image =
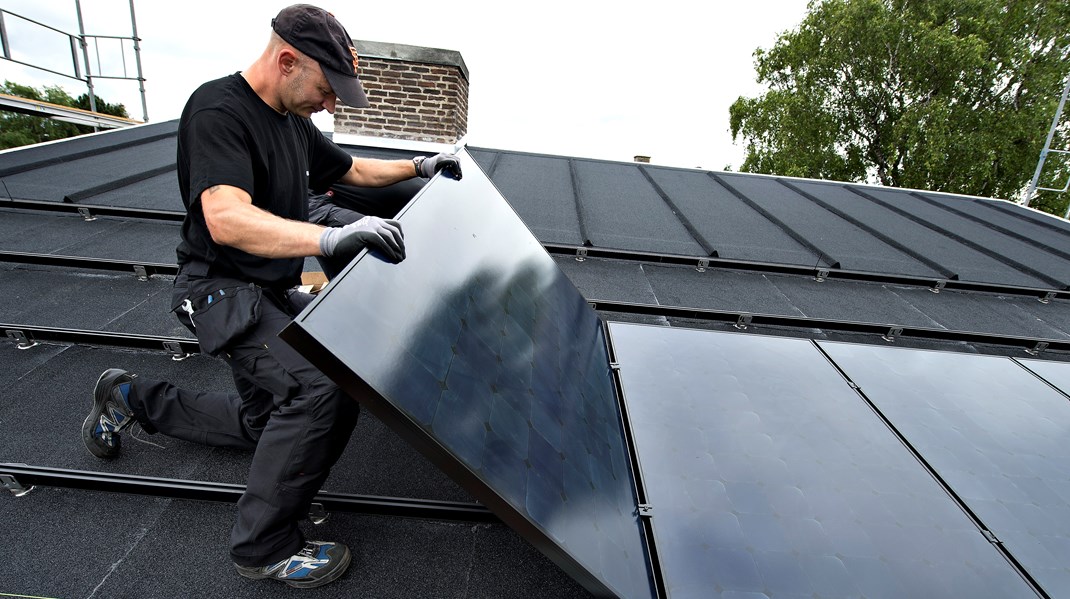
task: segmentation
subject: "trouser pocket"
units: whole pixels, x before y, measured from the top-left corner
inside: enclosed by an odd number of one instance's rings
[[[190,317],[202,351],[215,356],[223,351],[227,346],[250,330],[260,321],[261,313],[262,290],[254,284],[231,279],[212,278],[199,280],[190,279],[188,285],[188,296],[176,310],[186,312]]]

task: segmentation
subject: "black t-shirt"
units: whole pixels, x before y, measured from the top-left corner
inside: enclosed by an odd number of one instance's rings
[[[308,221],[307,189],[321,192],[341,177],[351,166],[353,158],[321,134],[309,119],[288,114],[281,115],[261,100],[239,73],[203,84],[194,92],[185,106],[179,123],[177,168],[180,188],[187,213],[182,226],[182,240],[177,249],[179,265],[199,260],[210,265],[212,274],[233,277],[270,287],[287,287],[299,284],[304,258],[275,259],[260,257],[214,242],[206,225],[200,198],[203,191],[214,185],[231,185],[251,194],[253,205],[283,218],[300,221]]]

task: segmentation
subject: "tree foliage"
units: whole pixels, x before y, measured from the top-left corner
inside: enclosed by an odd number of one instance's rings
[[[771,49],[755,51],[757,78],[769,90],[756,98],[739,97],[730,108],[731,135],[744,140],[747,153],[741,171],[882,184],[994,197],[1019,196],[1032,176],[1070,67],[1070,3],[1065,0],[996,1],[992,0],[813,0],[799,28],[782,34]],[[1065,178],[1070,172],[1056,164],[1062,173],[1045,172],[1045,178]]]
[[[40,117],[5,111],[0,111],[0,149],[16,147],[88,133],[93,131],[92,127],[63,122],[55,119]],[[86,110],[90,109],[89,96],[87,92],[74,99],[59,86],[47,86],[41,89],[6,81],[0,87],[0,93],[40,101]],[[96,107],[98,112],[115,116],[128,117],[126,109],[122,104],[109,104],[96,95]]]

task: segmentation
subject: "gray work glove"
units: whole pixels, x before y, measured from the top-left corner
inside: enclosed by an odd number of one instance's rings
[[[321,252],[324,256],[353,257],[367,245],[379,250],[393,262],[401,262],[405,257],[404,241],[399,221],[387,220],[372,216],[367,216],[357,221],[342,227],[330,227],[325,229],[319,240]]]
[[[418,156],[413,159],[417,174],[424,179],[430,179],[436,173],[440,171],[445,171],[445,176],[459,181],[462,177],[460,161],[456,155],[447,153],[441,153],[430,157]]]

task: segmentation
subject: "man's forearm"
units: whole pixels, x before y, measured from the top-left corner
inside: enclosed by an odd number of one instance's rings
[[[417,175],[413,162],[409,160],[382,160],[359,158],[353,158],[353,164],[350,170],[340,179],[341,183],[362,187],[382,187],[412,178]]]
[[[319,239],[324,227],[308,223],[284,219],[234,197],[228,197],[233,188],[223,190],[206,190],[202,196],[202,204],[208,229],[216,243],[236,248],[254,255],[272,258],[286,258],[320,255]]]

